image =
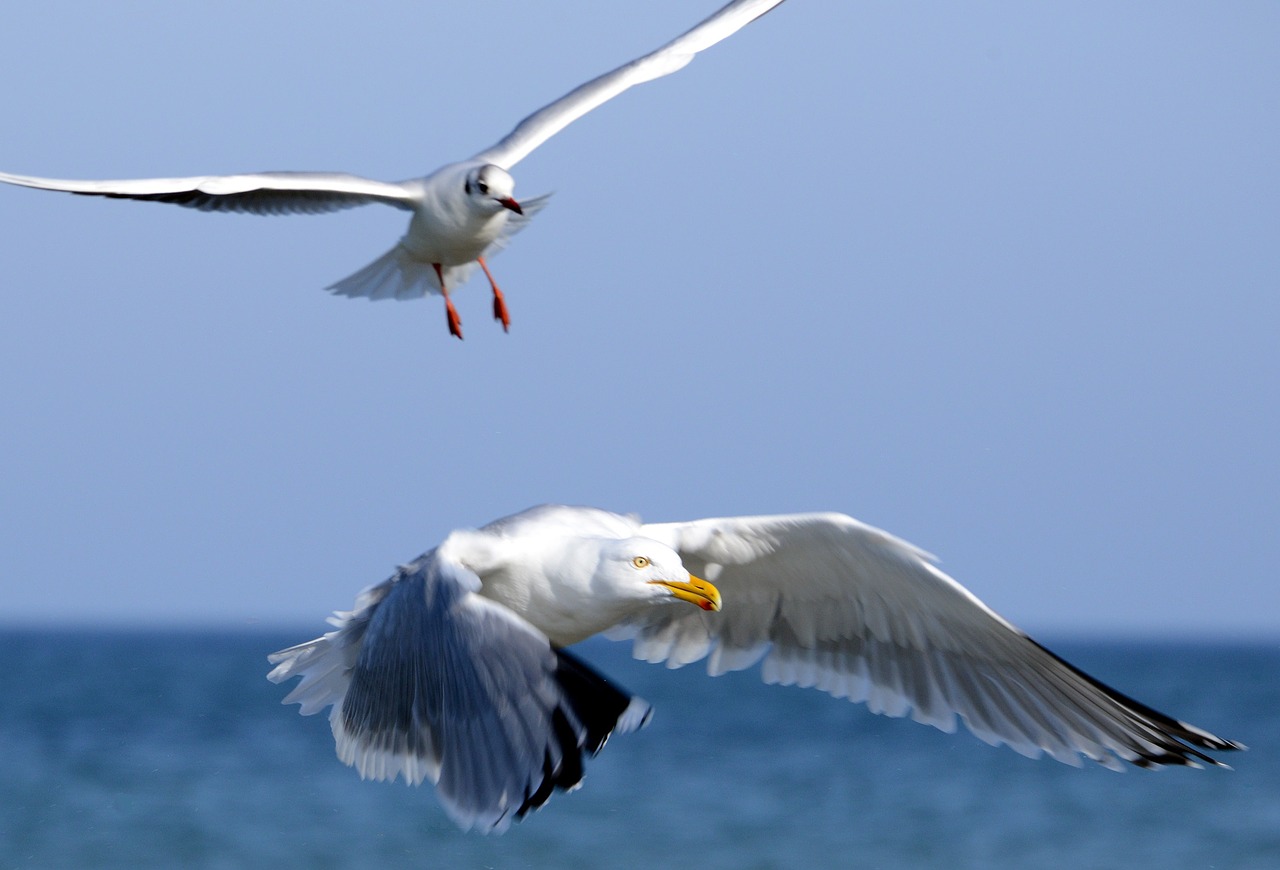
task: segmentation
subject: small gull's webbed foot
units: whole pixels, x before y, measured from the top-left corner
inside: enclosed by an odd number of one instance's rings
[[[461,340],[463,336],[461,329],[461,325],[460,318],[450,298],[446,295],[445,300],[447,320],[450,334]]]
[[[503,295],[495,288],[493,303],[494,318],[502,323],[504,332],[509,332],[510,319],[508,311],[506,307]]]
[[[493,311],[495,320],[500,321],[505,332],[509,332],[510,318],[503,293],[497,285],[483,257],[479,257],[477,260],[489,280],[493,295]]]
[[[461,320],[455,308],[445,285],[442,266],[434,262],[433,267],[439,280],[446,308],[447,321],[450,334],[461,340],[463,336],[461,329]]]

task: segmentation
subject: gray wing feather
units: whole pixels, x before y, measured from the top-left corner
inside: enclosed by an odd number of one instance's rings
[[[582,752],[596,752],[612,730],[631,730],[645,723],[648,706],[608,686],[589,669],[579,668],[566,678],[565,669],[576,664],[515,613],[478,595],[479,579],[464,567],[439,557],[434,549],[387,581],[363,593],[354,611],[337,615],[338,629],[312,642],[275,653],[269,678],[277,683],[295,676],[303,678],[284,703],[301,703],[304,715],[333,705],[330,720],[340,759],[371,779],[433,780],[448,814],[462,827],[504,830],[512,820],[543,803],[556,788],[572,788],[582,779]]]
[[[242,175],[122,180],[62,180],[0,173],[0,181],[26,187],[105,197],[164,202],[207,211],[238,212],[264,215],[324,213],[374,203],[383,203],[403,209],[412,209],[417,201],[412,185],[382,182],[342,173],[268,172]]]
[[[1159,713],[1093,679],[1034,642],[932,564],[928,554],[884,532],[837,513],[705,520],[644,526],[642,531],[677,548],[690,571],[716,583],[724,598],[723,611],[711,614],[662,609],[616,633],[634,637],[636,657],[677,666],[706,657],[710,674],[749,667],[763,658],[762,677],[768,682],[811,687],[867,704],[874,713],[910,717],[947,731],[955,730],[956,716],[980,739],[1035,757],[1043,753],[1077,766],[1082,755],[1112,769],[1122,769],[1121,760],[1140,766],[1220,764],[1200,750],[1230,750],[1241,746]]]

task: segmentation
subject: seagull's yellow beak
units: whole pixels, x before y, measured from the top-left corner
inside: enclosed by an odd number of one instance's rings
[[[649,581],[669,589],[674,597],[691,603],[707,611],[719,611],[721,607],[721,597],[717,588],[710,583],[690,574],[689,582],[669,581]]]

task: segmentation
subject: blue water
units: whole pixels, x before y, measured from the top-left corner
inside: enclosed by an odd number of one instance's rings
[[[1280,644],[1050,643],[1060,654],[1141,701],[1252,747],[1229,758],[1236,771],[1112,772],[1029,760],[962,734],[947,735],[909,721],[884,719],[812,691],[762,686],[755,671],[710,680],[694,666],[675,672],[630,660],[625,646],[599,641],[582,646],[583,656],[655,705],[655,718],[644,732],[616,737],[591,764],[583,790],[560,796],[500,837],[461,833],[446,819],[430,788],[364,781],[336,760],[324,717],[303,718],[279,703],[287,689],[266,682],[266,653],[312,636],[310,632],[168,632],[5,630],[0,642],[0,867],[251,867],[740,868],[911,867],[980,868],[1280,867]]]

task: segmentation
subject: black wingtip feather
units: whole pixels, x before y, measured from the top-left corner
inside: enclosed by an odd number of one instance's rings
[[[1168,765],[1198,766],[1202,763],[1217,767],[1230,767],[1199,750],[1220,751],[1239,751],[1247,748],[1244,744],[1222,738],[1162,713],[1107,685],[1079,669],[1028,636],[1029,641],[1064,667],[1130,711],[1160,733],[1165,740],[1161,753],[1143,753],[1128,762],[1146,770]]]
[[[570,653],[558,648],[555,678],[563,694],[564,704],[554,711],[552,721],[560,756],[558,764],[549,751],[544,758],[542,781],[526,798],[514,816],[520,820],[530,811],[541,807],[556,790],[570,790],[580,783],[584,774],[583,752],[595,755],[602,749],[623,715],[632,704],[633,697]]]

